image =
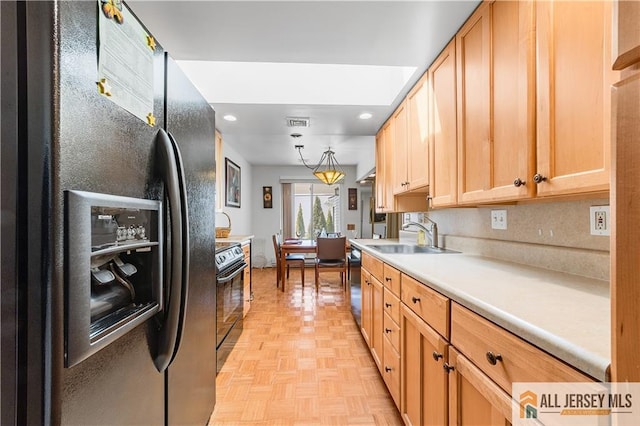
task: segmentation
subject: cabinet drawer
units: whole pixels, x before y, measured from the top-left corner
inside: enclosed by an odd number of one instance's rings
[[[400,356],[387,339],[385,339],[384,350],[383,367],[382,372],[384,380],[388,388],[397,407],[401,406],[400,405]]]
[[[459,305],[454,303],[451,310],[451,341],[454,346],[509,394],[513,382],[576,382],[591,381],[593,380],[559,360],[482,317]]]
[[[400,300],[390,291],[385,286],[384,291],[384,310],[398,325],[400,321]]]
[[[391,266],[387,264],[383,264],[383,271],[384,279],[383,283],[385,287],[390,289],[395,296],[400,297],[401,275],[400,271]]]
[[[385,312],[384,319],[384,323],[383,330],[386,337],[391,344],[398,353],[400,352],[400,328],[397,322],[396,322]]]
[[[418,281],[406,275],[402,274],[401,299],[407,306],[424,320],[428,324],[444,337],[449,339],[449,314],[450,304],[449,299],[424,285]]]
[[[363,251],[362,254],[362,258],[361,263],[363,268],[367,269],[370,273],[380,281],[384,283],[383,268],[383,263],[382,261]]]

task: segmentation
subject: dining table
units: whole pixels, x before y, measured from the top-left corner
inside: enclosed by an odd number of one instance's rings
[[[283,241],[280,246],[280,269],[281,267],[280,276],[282,280],[281,290],[285,292],[286,272],[286,257],[288,254],[299,253],[316,253],[316,241],[311,239],[302,239],[290,238]]]

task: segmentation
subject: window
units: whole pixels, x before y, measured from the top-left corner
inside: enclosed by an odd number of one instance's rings
[[[292,190],[291,199],[293,216],[290,224],[291,230],[291,235],[301,238],[315,238],[323,229],[328,233],[337,232],[341,232],[340,184],[331,186],[319,183],[307,183],[296,183],[292,184]]]

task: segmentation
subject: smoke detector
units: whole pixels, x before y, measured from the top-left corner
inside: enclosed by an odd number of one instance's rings
[[[287,116],[286,121],[288,127],[309,127],[310,125],[310,119],[307,117],[288,117]]]

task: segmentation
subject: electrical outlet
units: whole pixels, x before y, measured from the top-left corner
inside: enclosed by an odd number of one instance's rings
[[[597,235],[606,236],[610,235],[610,206],[590,206],[590,235]]]
[[[491,210],[491,225],[492,229],[496,229],[505,230],[507,229],[507,210]]]

